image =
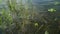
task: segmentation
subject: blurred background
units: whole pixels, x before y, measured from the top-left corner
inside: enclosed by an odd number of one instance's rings
[[[0,0],[0,34],[60,34],[60,0]]]

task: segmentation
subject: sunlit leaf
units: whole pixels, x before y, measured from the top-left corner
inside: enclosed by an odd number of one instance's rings
[[[53,4],[57,5],[60,4],[60,2],[56,2]]]
[[[36,26],[38,26],[38,23],[33,24]]]
[[[50,12],[55,12],[56,10],[52,8],[47,10]]]
[[[48,31],[45,31],[45,34],[49,34]]]
[[[3,0],[0,0],[0,4],[2,1]]]

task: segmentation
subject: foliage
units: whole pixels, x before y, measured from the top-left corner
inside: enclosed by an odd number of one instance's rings
[[[0,28],[4,30],[2,31],[6,33],[3,34],[22,34],[20,33],[25,34],[53,34],[53,33],[56,34],[58,30],[59,29],[58,24],[60,20],[58,22],[59,17],[58,19],[57,11],[58,13],[57,9],[59,8],[54,7],[56,6],[60,3],[58,2],[56,2],[54,6],[54,4],[53,5],[49,5],[47,8],[45,5],[42,7],[40,8],[45,8],[43,10],[47,11],[44,13],[36,12],[38,11],[37,9],[36,11],[34,10],[38,8],[33,8],[37,6],[33,6],[32,0],[25,0],[25,4],[24,5],[22,1],[24,0],[20,0],[19,4],[18,5],[16,1],[18,0],[7,0],[7,2],[8,10],[2,9],[2,11],[0,13]],[[60,16],[60,15],[59,14],[59,16]],[[54,33],[54,32],[55,32],[56,33]]]
[[[38,26],[38,23],[35,23],[35,26]]]
[[[48,31],[45,31],[45,34],[48,34]]]
[[[50,12],[55,12],[56,10],[52,8],[47,10]]]

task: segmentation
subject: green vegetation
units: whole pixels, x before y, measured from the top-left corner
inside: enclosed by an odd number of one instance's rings
[[[6,11],[4,8],[0,11],[0,29],[2,30],[2,34],[58,34],[58,33],[60,30],[60,15],[59,8],[56,6],[59,6],[59,2],[57,2],[52,5],[48,5],[48,7],[46,6],[41,7],[40,9],[40,10],[44,11],[47,11],[45,13],[43,12],[39,12],[41,11],[37,12],[39,10],[35,10],[38,9],[38,7],[37,9],[35,5],[34,7],[32,0],[25,0],[25,3],[21,2],[24,0],[20,0],[18,4],[16,1],[18,0],[7,0],[6,5],[8,6]],[[1,3],[2,0],[0,0]],[[43,10],[41,8],[44,8]]]

